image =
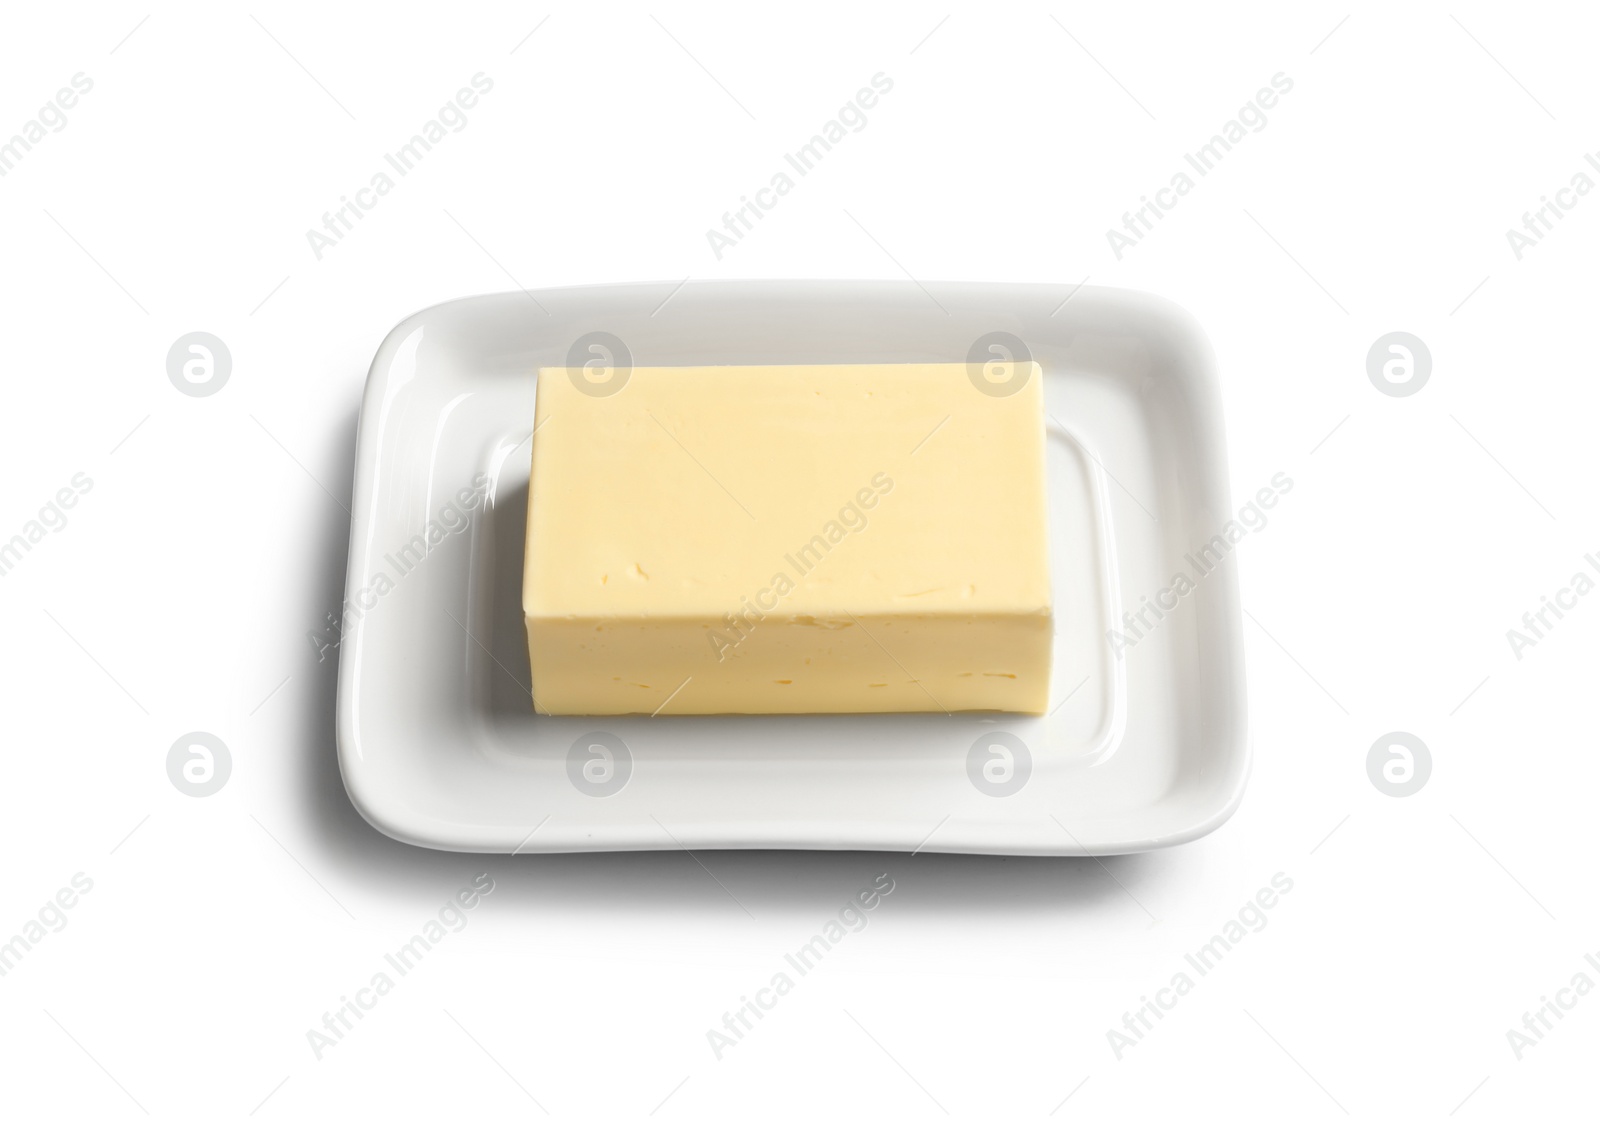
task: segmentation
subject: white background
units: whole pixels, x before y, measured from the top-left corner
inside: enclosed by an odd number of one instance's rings
[[[314,5],[11,8],[0,44],[0,138],[25,124],[78,71],[94,89],[0,181],[5,345],[0,541],[15,534],[80,471],[94,486],[0,583],[6,780],[0,807],[0,939],[20,929],[79,871],[94,887],[0,982],[0,1101],[7,1124],[284,1124],[644,1119],[670,1124],[903,1125],[935,1119],[1151,1124],[1196,1117],[1252,1123],[1509,1124],[1592,1115],[1600,993],[1586,997],[1518,1060],[1506,1036],[1600,949],[1593,823],[1597,596],[1517,658],[1505,634],[1600,551],[1594,480],[1594,263],[1600,195],[1587,197],[1518,261],[1504,233],[1571,179],[1600,140],[1593,23],[1574,5],[1453,6],[1022,5],[1013,10],[804,5],[340,8]],[[735,853],[687,855],[480,859],[401,847],[369,829],[346,801],[333,759],[333,671],[307,642],[341,595],[355,411],[367,363],[386,330],[413,310],[466,293],[597,282],[758,277],[904,277],[1093,283],[1163,293],[1195,313],[1217,349],[1239,502],[1283,470],[1297,486],[1241,551],[1256,769],[1242,809],[1210,838],[1154,856],[1088,860]],[[895,879],[893,896],[720,1062],[705,1036],[875,874]],[[717,260],[704,235],[879,71],[895,89],[743,242]],[[305,1035],[480,870],[495,892],[333,1050],[316,1059]],[[1295,83],[1267,120],[1120,262],[1104,235],[1280,71]],[[1120,1060],[1106,1037],[1278,871],[1295,883],[1268,921]],[[494,88],[420,167],[319,261],[305,237],[478,71]],[[221,736],[235,761],[222,792],[194,800],[167,781],[167,747],[194,729]],[[1434,371],[1420,394],[1396,399],[1367,380],[1368,346],[1393,329],[1427,341]],[[167,348],[194,329],[226,341],[234,369],[220,394],[194,399],[167,381]],[[1393,800],[1367,780],[1368,747],[1394,729],[1427,742],[1434,772],[1417,795]]]

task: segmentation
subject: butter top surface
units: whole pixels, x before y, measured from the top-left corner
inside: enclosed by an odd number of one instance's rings
[[[772,599],[775,588],[791,614],[824,617],[913,612],[931,616],[1049,610],[1042,373],[1030,362],[988,366],[1000,380],[1026,375],[1016,392],[995,396],[977,388],[966,364],[766,365],[634,368],[616,392],[593,396],[581,371],[558,367],[539,370],[523,606],[529,617],[719,617],[749,601]]]

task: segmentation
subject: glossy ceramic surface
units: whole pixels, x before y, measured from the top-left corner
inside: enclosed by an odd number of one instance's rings
[[[1231,554],[1201,574],[1193,563],[1231,519],[1219,402],[1208,344],[1183,312],[1153,297],[1103,288],[894,282],[763,281],[609,286],[492,295],[442,304],[407,318],[384,340],[370,372],[361,415],[345,633],[340,660],[338,740],[343,778],[358,809],[385,834],[423,846],[481,852],[764,847],[1082,855],[1137,851],[1191,840],[1219,826],[1238,804],[1248,767],[1240,606]],[[734,717],[538,717],[532,713],[519,597],[536,368],[567,363],[575,342],[620,341],[634,365],[960,361],[995,333],[1015,336],[1043,369],[1050,422],[1048,470],[1056,634],[1051,713],[1044,717],[922,714]],[[1181,572],[1193,585],[1174,596],[1171,582]]]

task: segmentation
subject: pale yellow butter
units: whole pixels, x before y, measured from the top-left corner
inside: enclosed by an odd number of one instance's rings
[[[546,367],[538,376],[523,597],[536,710],[551,714],[662,714],[1047,710],[1052,628],[1048,564],[1042,376],[1031,363],[986,366],[994,383],[985,390],[966,364],[927,364],[636,368],[610,393],[579,370]]]

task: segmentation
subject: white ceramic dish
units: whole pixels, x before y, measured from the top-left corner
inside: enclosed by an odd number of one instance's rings
[[[1156,622],[1150,611],[1134,647],[1113,646],[1106,633],[1152,601],[1231,518],[1219,401],[1207,342],[1185,314],[1166,302],[1128,291],[1029,285],[767,281],[606,286],[495,295],[444,303],[407,318],[382,343],[368,380],[360,421],[345,631],[339,670],[338,743],[343,778],[358,810],[388,836],[429,847],[488,852],[767,847],[1083,855],[1138,851],[1193,840],[1220,825],[1238,805],[1248,772],[1241,620],[1234,563],[1228,555]],[[999,332],[1019,337],[1044,371],[1051,428],[1048,472],[1057,632],[1051,714],[542,718],[531,712],[519,592],[536,368],[566,362],[574,343],[597,330],[624,342],[634,364],[966,361],[978,339]]]

